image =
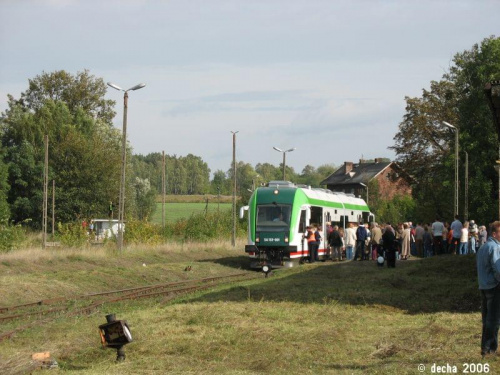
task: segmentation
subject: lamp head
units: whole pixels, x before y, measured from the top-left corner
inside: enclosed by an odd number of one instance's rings
[[[120,87],[117,85],[110,82],[108,82],[107,85],[117,90],[122,91],[126,91],[124,90]]]
[[[136,85],[133,87],[127,90],[128,91],[132,91],[140,89],[146,86],[146,84],[145,83],[141,83],[137,85]]]

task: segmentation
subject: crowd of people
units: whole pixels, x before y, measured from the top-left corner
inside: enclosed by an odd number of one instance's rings
[[[378,260],[381,256],[391,268],[395,266],[395,260],[406,260],[413,256],[418,257],[429,257],[444,254],[455,254],[460,255],[475,254],[481,245],[487,242],[487,232],[485,226],[478,226],[473,220],[462,222],[457,215],[452,223],[444,222],[437,218],[433,223],[411,222],[399,223],[393,227],[391,223],[379,224],[375,222],[370,224],[364,223],[349,223],[345,229],[333,223],[327,223],[324,241],[327,246],[327,258],[336,261],[348,260],[349,261]],[[305,236],[310,254],[310,262],[318,261],[318,249],[323,237],[321,226],[308,226]]]

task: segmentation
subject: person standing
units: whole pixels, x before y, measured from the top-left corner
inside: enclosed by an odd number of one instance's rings
[[[425,257],[431,257],[432,255],[432,236],[430,232],[428,231],[430,230],[428,225],[426,224],[425,223],[424,228],[423,243],[424,247],[424,251]]]
[[[402,241],[401,254],[402,260],[407,260],[410,255],[411,241],[411,230],[408,223],[404,223],[403,226]]]
[[[380,248],[380,244],[382,237],[382,232],[379,226],[376,222],[373,222],[372,225],[371,234],[372,256],[372,260],[377,260],[378,256],[380,256],[382,252]]]
[[[387,223],[383,234],[382,239],[385,255],[387,262],[387,266],[390,268],[395,268],[396,262],[396,241],[394,229],[391,227],[390,223]]]
[[[319,225],[314,234],[315,238],[315,261],[319,261],[319,249],[321,244],[322,238],[322,230],[321,225]]]
[[[481,354],[483,357],[488,354],[493,354],[497,351],[498,345],[498,333],[500,322],[500,221],[495,221],[491,226],[491,235],[483,246],[480,247],[476,258],[477,266],[479,288],[481,293],[482,301],[481,307],[482,321]]]
[[[463,255],[469,254],[468,253],[468,249],[469,233],[468,229],[469,227],[469,223],[470,222],[466,221],[463,226],[461,233],[459,248],[458,254]]]
[[[470,220],[469,227],[469,253],[475,254],[478,240],[478,236],[479,232],[478,227],[474,220]]]
[[[445,222],[444,221],[444,226],[442,234],[442,249],[444,254],[447,254],[448,252],[448,237],[449,223]]]
[[[486,243],[487,239],[487,233],[486,228],[485,226],[481,226],[479,229],[479,247]]]
[[[315,241],[315,237],[314,232],[315,228],[310,226],[309,226],[305,229],[307,229],[306,236],[308,245],[309,257],[309,263],[314,263],[315,259],[314,253]]]
[[[335,225],[334,227],[333,225],[333,230],[328,237],[328,241],[330,246],[332,250],[332,260],[336,260],[341,261],[342,259],[342,240],[338,229],[339,229],[337,225]]]
[[[364,260],[364,255],[365,241],[367,238],[367,231],[365,227],[361,221],[356,231],[356,238],[357,236],[356,244],[356,252],[353,260],[357,260],[357,259],[359,255],[359,260]]]
[[[458,215],[456,215],[455,218],[450,227],[450,230],[452,230],[453,234],[452,244],[450,244],[450,253],[456,254],[459,255],[458,251],[458,247],[462,233],[462,230],[463,226],[460,220]]]
[[[417,256],[422,257],[424,256],[423,249],[423,236],[425,231],[421,224],[422,223],[417,223],[417,225],[415,231],[415,240],[416,246]]]
[[[443,239],[443,235],[444,225],[437,216],[436,219],[431,228],[432,230],[433,241],[434,247],[434,252],[436,255],[444,253],[443,252],[443,244],[442,246]]]
[[[353,249],[356,244],[357,239],[355,229],[354,231],[353,223],[349,223],[345,233],[346,235],[346,239],[345,243],[346,249],[346,259],[348,260],[352,260],[353,258]]]

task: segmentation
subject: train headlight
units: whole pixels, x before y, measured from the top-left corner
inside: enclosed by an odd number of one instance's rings
[[[260,242],[260,237],[258,236],[256,236],[255,242],[258,243]]]
[[[279,190],[277,189],[276,190],[275,188],[274,193],[276,196],[279,192]]]
[[[284,237],[284,242],[287,243],[289,242],[289,237],[287,236]]]

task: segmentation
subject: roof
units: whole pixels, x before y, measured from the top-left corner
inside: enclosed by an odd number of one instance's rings
[[[375,163],[363,163],[353,164],[351,172],[345,174],[345,165],[341,167],[336,171],[320,183],[322,185],[342,185],[367,183],[377,175],[389,166],[395,163],[391,162],[379,162]]]

